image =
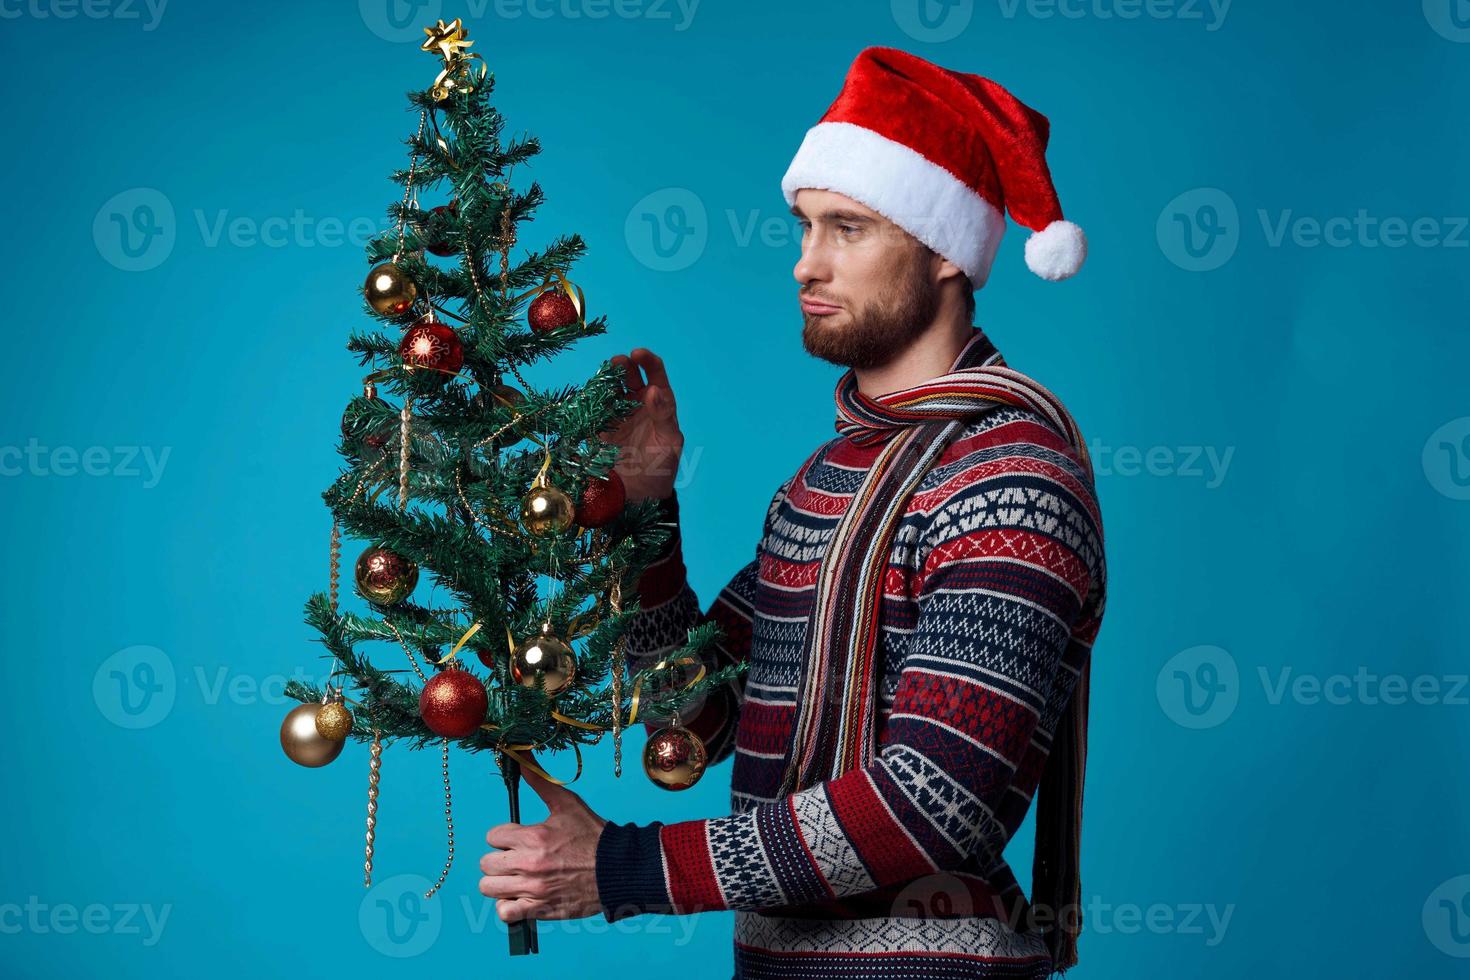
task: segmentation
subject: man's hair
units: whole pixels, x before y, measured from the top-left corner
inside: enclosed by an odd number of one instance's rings
[[[967,275],[965,276],[964,293],[967,308],[966,317],[967,324],[972,325],[974,324],[976,305],[975,292]]]

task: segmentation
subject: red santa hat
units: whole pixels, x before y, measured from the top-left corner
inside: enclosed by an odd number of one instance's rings
[[[801,187],[840,192],[881,214],[964,270],[977,290],[985,282],[1006,226],[1004,214],[1033,231],[1025,245],[1025,262],[1034,273],[1053,282],[1077,273],[1086,256],[1086,240],[1081,228],[1064,218],[1045,158],[1049,120],[990,79],[945,69],[898,49],[871,46],[856,56],[837,100],[807,133],[780,185],[788,205]]]

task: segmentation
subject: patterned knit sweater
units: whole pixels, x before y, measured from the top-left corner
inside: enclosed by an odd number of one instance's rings
[[[1084,469],[1058,432],[1029,410],[999,406],[969,423],[919,485],[894,538],[881,617],[878,751],[871,765],[779,799],[776,794],[792,729],[803,639],[824,549],[879,446],[860,447],[843,435],[820,446],[772,498],[756,553],[704,612],[686,579],[679,533],[639,582],[642,608],[626,638],[630,672],[641,669],[684,642],[686,630],[707,619],[720,623],[726,640],[705,657],[711,669],[748,659],[748,674],[709,696],[681,721],[706,741],[712,766],[733,755],[730,816],[670,823],[606,825],[598,842],[596,874],[604,917],[612,922],[634,914],[735,910],[735,976],[749,978],[1047,977],[1053,966],[1003,851],[1029,809],[1058,722],[1101,623],[1106,578],[1098,505]],[[663,505],[677,527],[677,494]]]

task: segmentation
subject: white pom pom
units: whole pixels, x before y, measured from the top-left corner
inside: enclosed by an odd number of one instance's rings
[[[1087,240],[1081,228],[1070,221],[1058,220],[1051,222],[1043,229],[1032,234],[1025,243],[1024,252],[1026,264],[1031,271],[1042,278],[1051,281],[1063,280],[1077,273],[1085,260],[1087,252]]]

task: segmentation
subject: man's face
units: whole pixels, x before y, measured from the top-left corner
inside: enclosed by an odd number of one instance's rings
[[[838,365],[860,369],[882,367],[907,348],[932,324],[939,302],[935,273],[942,260],[915,238],[878,213],[841,194],[825,190],[800,189],[792,209],[802,228],[802,254],[792,273],[801,285],[799,295],[804,323],[803,344],[810,354]]]

